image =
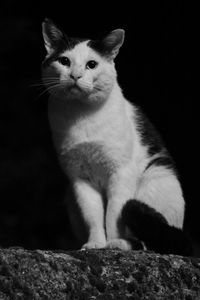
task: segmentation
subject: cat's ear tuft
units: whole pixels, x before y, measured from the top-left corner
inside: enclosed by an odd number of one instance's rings
[[[102,42],[103,42],[103,46],[104,48],[111,58],[112,59],[114,59],[117,55],[121,46],[122,46],[123,42],[124,42],[125,32],[123,29],[117,29],[113,31],[104,38]]]
[[[51,54],[58,46],[61,40],[63,40],[64,36],[64,33],[49,19],[45,19],[43,23],[42,24],[42,30],[45,46],[46,49],[48,54]]]

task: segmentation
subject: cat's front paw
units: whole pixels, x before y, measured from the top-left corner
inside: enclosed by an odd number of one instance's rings
[[[105,248],[106,244],[105,242],[101,242],[91,241],[92,242],[88,242],[84,244],[81,248],[81,250],[94,249],[100,249]]]
[[[108,241],[106,245],[106,248],[111,249],[116,249],[125,250],[123,251],[131,250],[132,248],[130,243],[128,243],[130,242],[124,239],[112,239]]]

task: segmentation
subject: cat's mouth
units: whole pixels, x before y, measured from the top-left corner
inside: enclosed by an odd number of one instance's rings
[[[72,84],[69,88],[69,90],[77,90],[81,91],[81,87],[76,83]]]
[[[80,86],[75,83],[71,85],[66,89],[67,94],[68,93],[75,94],[79,94],[83,92],[83,91]]]
[[[89,91],[87,86],[84,85],[80,83],[76,82],[74,82],[74,83],[65,88],[66,93],[77,94],[75,95],[82,94],[88,94]]]

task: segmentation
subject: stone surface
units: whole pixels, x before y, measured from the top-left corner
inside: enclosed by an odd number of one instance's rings
[[[0,300],[21,299],[54,299],[58,300],[63,299],[79,299],[83,300],[88,299],[132,299],[136,300],[145,299],[188,299],[186,300],[200,299],[200,259],[189,258],[171,255],[161,255],[149,252],[135,251],[131,251],[123,252],[115,250],[99,250],[58,252],[36,250],[32,251],[25,250],[21,248],[11,248],[7,249],[0,249]]]

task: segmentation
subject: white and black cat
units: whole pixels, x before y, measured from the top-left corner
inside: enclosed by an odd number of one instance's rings
[[[53,137],[62,168],[70,180],[75,196],[75,201],[67,199],[69,215],[74,232],[82,245],[82,249],[101,248],[139,249],[144,247],[162,253],[190,254],[190,246],[182,231],[184,218],[184,201],[180,185],[173,162],[155,129],[143,114],[140,109],[126,100],[119,86],[114,61],[124,40],[124,30],[120,29],[113,31],[102,39],[96,40],[70,38],[50,20],[46,20],[43,24],[43,34],[47,55],[42,66],[43,81],[50,94],[49,101],[49,119]]]

